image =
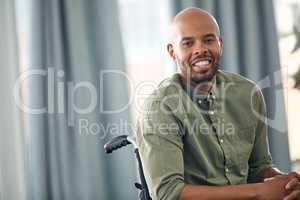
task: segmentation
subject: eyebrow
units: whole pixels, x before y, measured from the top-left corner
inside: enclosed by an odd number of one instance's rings
[[[212,33],[207,33],[209,34],[206,34],[202,37],[216,37],[216,35]]]
[[[188,37],[183,37],[181,40],[181,42],[188,40],[191,40],[195,38],[190,36]]]
[[[192,40],[196,37],[188,36],[187,37],[183,37],[181,40],[181,42],[188,41],[188,40]],[[216,38],[216,35],[213,33],[209,33],[205,34],[203,37],[202,35],[203,38],[212,37]]]

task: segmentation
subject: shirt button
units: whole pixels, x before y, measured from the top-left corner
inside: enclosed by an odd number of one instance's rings
[[[210,116],[211,115],[214,115],[214,111],[209,111]]]
[[[222,139],[220,139],[220,142],[223,143],[225,141]]]

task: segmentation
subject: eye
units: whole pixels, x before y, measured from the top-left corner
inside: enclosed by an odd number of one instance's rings
[[[186,41],[181,44],[185,47],[191,47],[193,45],[193,41]]]
[[[213,43],[215,40],[216,39],[211,37],[209,38],[205,38],[204,41],[206,43]]]

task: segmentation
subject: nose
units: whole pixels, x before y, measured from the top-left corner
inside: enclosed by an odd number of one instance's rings
[[[200,55],[207,54],[208,52],[208,50],[205,44],[204,45],[201,41],[197,41],[194,47],[194,54],[196,55]]]

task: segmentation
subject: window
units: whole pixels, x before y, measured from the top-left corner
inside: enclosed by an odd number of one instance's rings
[[[168,28],[171,17],[168,1],[155,0],[151,1],[143,0],[119,0],[120,16],[121,29],[124,49],[127,62],[127,71],[130,78],[130,92],[134,99],[133,103],[131,105],[133,118],[135,122],[139,111],[142,107],[143,99],[152,91],[153,91],[160,81],[175,71],[175,68],[168,57],[166,46]]]
[[[300,2],[297,0],[275,0],[275,9],[278,33],[279,33],[279,48],[283,79],[284,79],[284,92],[286,105],[288,127],[289,139],[290,152],[291,158],[294,164],[294,170],[300,171],[300,125],[299,121],[300,117]]]

